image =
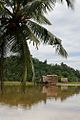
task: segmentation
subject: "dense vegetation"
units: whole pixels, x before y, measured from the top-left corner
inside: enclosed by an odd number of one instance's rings
[[[52,74],[57,74],[59,77],[59,81],[61,77],[66,77],[70,80],[68,81],[75,81],[73,82],[77,81],[80,81],[80,72],[77,70],[75,70],[72,68],[63,63],[60,64],[62,65],[54,64],[56,65],[48,64],[47,65],[47,60],[44,61],[44,62],[37,60],[39,59],[33,58],[33,60],[35,71],[35,78],[36,82],[40,82],[41,79],[43,75]],[[5,63],[5,67],[4,65],[5,69],[4,74],[5,78],[3,79],[8,80],[12,80],[16,81],[16,80],[20,81],[21,79],[21,71],[23,67],[22,64],[21,60],[18,58],[20,57],[12,56],[8,58],[6,58]],[[31,79],[32,73],[28,75],[28,80],[31,81]]]

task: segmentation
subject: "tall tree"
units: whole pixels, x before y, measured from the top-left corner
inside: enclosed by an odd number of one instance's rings
[[[22,80],[24,84],[25,84],[27,77],[27,76],[29,73],[29,69],[31,69],[33,74],[33,80],[34,78],[34,69],[31,56],[28,45],[28,41],[33,43],[34,46],[39,47],[37,46],[41,43],[50,45],[55,46],[55,48],[58,54],[63,55],[61,56],[67,57],[67,53],[65,49],[63,47],[61,43],[61,40],[51,33],[46,29],[39,24],[46,24],[51,25],[50,21],[44,16],[44,13],[46,13],[49,11],[53,10],[54,7],[57,0],[0,0],[0,57],[1,65],[0,63],[1,71],[1,77],[0,79],[2,84],[3,68],[3,59],[5,55],[4,53],[8,52],[7,51],[7,49],[10,49],[12,51],[18,52],[21,58],[23,65],[24,66],[22,72],[23,70]],[[71,0],[66,0],[68,6],[72,7],[72,3]],[[62,0],[58,0],[62,2],[64,1]]]

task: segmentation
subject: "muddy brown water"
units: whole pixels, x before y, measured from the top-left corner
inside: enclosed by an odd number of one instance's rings
[[[45,86],[41,87],[41,86],[30,87],[26,87],[25,91],[22,90],[20,86],[6,86],[5,85],[4,90],[2,95],[0,91],[0,120],[80,120],[80,87],[72,87],[64,86],[60,87],[52,86]]]

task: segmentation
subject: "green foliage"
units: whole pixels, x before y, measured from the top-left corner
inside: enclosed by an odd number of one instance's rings
[[[73,80],[73,82],[80,81],[80,72],[77,70],[75,70],[72,68],[63,63],[60,64],[62,65],[57,65],[57,64],[55,65],[47,64],[47,60],[46,60],[43,62],[42,62],[35,58],[33,58],[33,60],[35,71],[35,81],[39,83],[40,81],[41,83],[42,77],[43,75],[52,74],[57,74],[60,82],[61,77],[67,77],[71,83]],[[5,80],[16,80],[20,81],[21,77],[21,69],[23,68],[20,58],[15,56],[10,56],[12,57],[6,58],[5,63],[5,68],[6,68],[4,72],[5,76]],[[32,81],[32,74],[30,71],[30,74],[28,76],[28,81]]]
[[[51,45],[56,48],[56,52],[64,57],[67,57],[67,53],[65,49],[64,49],[62,45],[61,40],[51,33],[46,29],[39,24],[46,24],[51,25],[51,24],[44,14],[48,12],[49,11],[53,10],[56,0],[0,0],[0,57],[0,64],[1,62],[0,66],[1,70],[0,81],[2,81],[3,73],[4,69],[3,71],[4,57],[6,56],[6,52],[8,55],[9,50],[12,52],[17,52],[19,53],[22,64],[21,74],[22,80],[24,83],[24,85],[26,81],[30,71],[31,71],[34,80],[34,69],[32,60],[28,45],[28,41],[33,42],[33,45],[36,45],[37,48],[40,43]],[[71,0],[66,0],[68,6],[72,7],[72,3]],[[11,75],[8,76],[11,78]],[[15,76],[16,74],[12,75]],[[61,2],[63,1],[61,0],[60,0]],[[9,71],[8,73],[10,74]],[[14,69],[14,66],[13,67]],[[44,69],[43,70],[44,72]]]

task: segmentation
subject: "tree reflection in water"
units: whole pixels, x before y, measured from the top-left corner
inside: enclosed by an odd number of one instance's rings
[[[31,108],[31,106],[40,102],[44,101],[46,104],[47,99],[54,99],[55,101],[59,99],[62,101],[66,100],[67,98],[76,94],[79,94],[80,92],[80,87],[67,87],[63,86],[65,87],[50,86],[45,86],[41,87],[41,86],[30,87],[26,87],[25,92],[23,92],[20,86],[5,86],[4,89],[5,87],[3,94],[0,93],[0,103],[7,104],[11,106],[16,106],[20,105],[24,107]]]

